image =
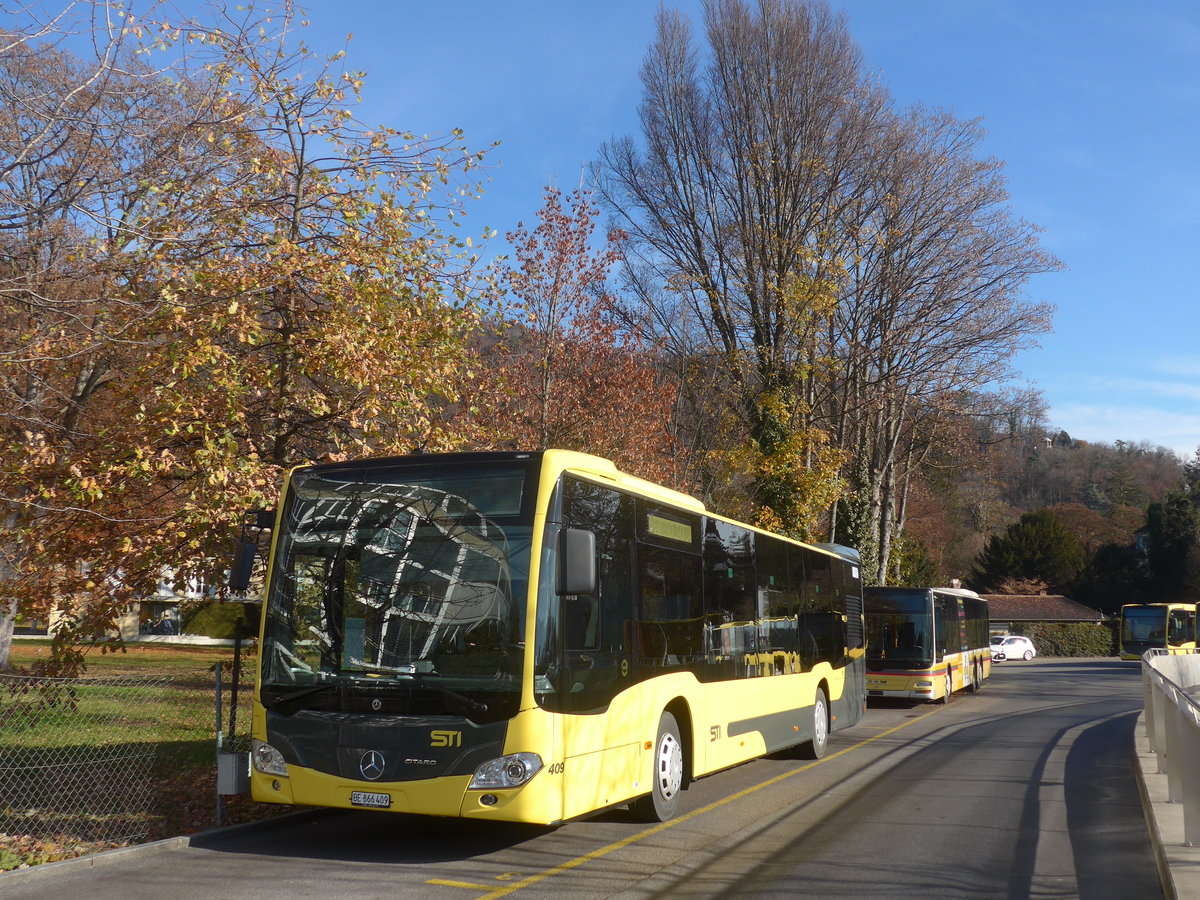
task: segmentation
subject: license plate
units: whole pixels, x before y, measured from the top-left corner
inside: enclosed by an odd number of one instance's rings
[[[390,807],[391,799],[389,794],[383,793],[353,791],[351,794],[351,805],[378,808],[386,808]]]

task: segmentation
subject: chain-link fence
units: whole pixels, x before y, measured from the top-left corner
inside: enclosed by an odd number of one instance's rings
[[[236,689],[229,669],[214,671],[185,678],[110,677],[63,679],[0,675],[0,850],[32,840],[78,850],[124,845],[192,832],[239,816],[229,814],[217,795],[217,681],[221,681],[221,742],[225,751],[248,749],[252,690],[251,674],[243,670]]]

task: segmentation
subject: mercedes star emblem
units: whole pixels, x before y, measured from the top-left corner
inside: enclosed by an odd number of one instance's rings
[[[374,698],[371,703],[372,709],[375,711],[380,711],[382,708],[382,700],[378,698]]]
[[[377,780],[383,774],[385,762],[383,755],[379,752],[375,750],[371,750],[364,753],[360,760],[360,771],[363,777],[369,780]]]

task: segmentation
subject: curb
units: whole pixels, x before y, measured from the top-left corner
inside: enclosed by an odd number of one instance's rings
[[[17,895],[8,892],[40,880],[50,878],[68,871],[102,868],[187,849],[193,842],[216,836],[225,837],[239,832],[275,826],[310,813],[310,809],[303,808],[298,810],[254,821],[225,826],[214,827],[194,834],[167,838],[156,841],[103,851],[78,857],[40,864],[0,873],[0,898]]]
[[[0,897],[5,896],[7,891],[46,878],[51,878],[67,870],[99,868],[131,862],[142,857],[188,848],[192,836],[181,836],[132,846],[113,849],[78,857],[40,864],[0,873]]]

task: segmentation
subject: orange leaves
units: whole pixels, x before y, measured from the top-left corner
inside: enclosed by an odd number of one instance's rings
[[[464,410],[456,422],[473,446],[536,449],[551,447],[581,450],[611,457],[628,470],[650,478],[675,483],[674,444],[669,429],[674,388],[656,367],[652,350],[619,329],[605,284],[617,254],[613,238],[596,248],[591,245],[596,210],[585,193],[577,192],[565,198],[556,189],[548,189],[534,229],[520,227],[506,236],[514,248],[513,263],[495,273],[497,288],[489,304],[497,323],[497,334],[481,347],[478,377],[462,386]]]

